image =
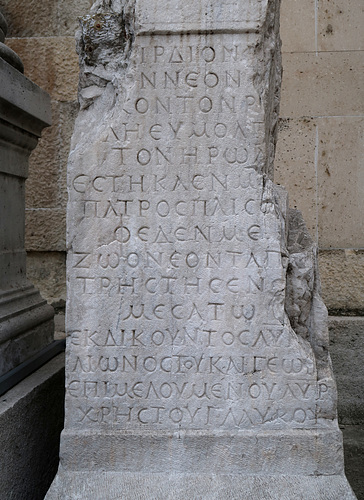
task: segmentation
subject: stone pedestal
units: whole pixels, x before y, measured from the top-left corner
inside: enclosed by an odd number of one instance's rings
[[[51,123],[50,96],[21,73],[22,66],[18,57],[2,43],[0,43],[0,214],[1,226],[0,249],[0,376],[10,371],[48,345],[53,339],[53,309],[26,278],[26,254],[24,246],[25,204],[25,183],[28,173],[28,159],[31,152],[35,147],[43,129]],[[1,32],[7,34],[3,18],[0,24]],[[15,68],[9,64],[16,60]]]
[[[63,425],[64,359],[62,354],[50,361],[61,349],[60,343],[52,342],[54,329],[53,320],[54,312],[26,277],[26,254],[24,242],[25,224],[25,183],[28,173],[28,159],[31,152],[36,146],[43,128],[51,124],[50,96],[22,74],[23,66],[18,56],[3,43],[6,33],[6,23],[0,12],[0,440],[1,444],[0,457],[1,468],[0,497],[5,499],[26,498],[37,500],[43,498],[54,476],[57,465],[58,438]]]
[[[321,300],[316,251],[299,213],[288,209],[287,194],[272,182],[281,71],[278,0],[198,1],[121,1],[97,2],[81,24],[78,42],[81,66],[80,89],[81,111],[76,122],[69,160],[67,354],[66,377],[66,420],[61,442],[61,467],[46,499],[221,499],[355,499],[343,473],[342,438],[336,420],[336,391],[328,349],[327,311]]]

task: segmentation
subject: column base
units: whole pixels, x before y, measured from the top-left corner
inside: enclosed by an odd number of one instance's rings
[[[0,292],[0,376],[8,372],[32,356],[53,341],[54,327],[54,310],[41,296],[39,292],[33,285],[29,285],[14,290],[4,291]]]

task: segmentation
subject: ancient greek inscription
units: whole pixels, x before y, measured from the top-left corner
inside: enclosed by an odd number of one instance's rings
[[[292,334],[284,312],[285,267],[287,259],[281,241],[281,223],[266,187],[266,179],[258,173],[266,160],[264,145],[265,124],[261,98],[248,71],[244,68],[247,48],[234,35],[216,44],[207,35],[204,44],[194,42],[192,37],[177,44],[175,37],[160,37],[158,43],[142,40],[135,55],[135,80],[123,103],[105,125],[96,153],[97,162],[91,170],[84,161],[70,178],[70,194],[82,235],[92,233],[94,237],[76,238],[70,259],[71,283],[76,299],[80,297],[88,310],[85,316],[72,318],[73,327],[69,333],[72,350],[68,360],[67,398],[74,409],[75,425],[106,428],[203,429],[311,427],[317,419],[314,401],[327,397],[328,391],[317,389],[314,360]]]

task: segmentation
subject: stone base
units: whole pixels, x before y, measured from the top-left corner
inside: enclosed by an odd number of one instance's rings
[[[5,374],[32,356],[53,341],[54,329],[54,310],[41,296],[39,292],[33,285],[29,285],[13,290],[0,292],[0,375]]]
[[[305,500],[309,499],[320,500],[356,500],[355,496],[345,477],[340,475],[330,476],[302,476],[284,475],[264,476],[254,475],[248,476],[238,475],[192,474],[145,474],[102,472],[65,472],[60,469],[55,480],[44,500],[179,500]]]
[[[63,426],[64,370],[64,355],[63,352],[0,397],[0,467],[1,471],[0,490],[0,498],[10,500],[23,499],[42,500],[50,485],[57,470],[59,449],[59,437]]]
[[[345,463],[345,474],[359,500],[364,500],[364,473],[363,475],[364,467],[364,425],[353,425],[343,427]]]

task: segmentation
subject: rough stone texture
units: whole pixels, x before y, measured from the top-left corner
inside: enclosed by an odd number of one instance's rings
[[[364,250],[346,249],[348,250],[333,250],[320,251],[319,256],[320,273],[323,286],[323,297],[332,315],[364,315]]]
[[[283,500],[328,499],[353,500],[353,495],[348,491],[346,481],[341,476],[329,477],[301,477],[285,475],[279,476],[255,476],[249,477],[229,475],[195,474],[174,474],[168,477],[164,474],[149,475],[141,474],[132,475],[127,473],[121,479],[119,474],[102,472],[97,474],[74,473],[71,478],[61,475],[56,479],[56,483],[63,479],[62,489],[51,498],[58,500],[82,500],[89,497],[95,500],[117,500],[124,498],[139,500],[158,500],[162,499],[175,500],[186,500],[192,498],[198,500],[249,500],[253,498],[257,500]],[[150,484],[155,484],[155,489],[151,491]],[[328,497],[328,491],[336,492]],[[138,483],[138,490],[134,487]]]
[[[345,467],[346,475],[357,496],[358,500],[364,499],[364,397],[363,389],[364,381],[364,317],[331,317],[329,322],[330,332],[330,350],[336,379],[338,387],[338,413],[340,426],[343,432]]]
[[[361,215],[364,211],[364,198],[363,194],[364,178],[363,160],[364,154],[364,118],[340,118],[320,119],[318,126],[318,171],[317,175],[318,187],[318,227],[320,248],[345,248],[349,246],[355,249],[364,248],[364,221]],[[345,142],[350,151],[349,157],[342,149],[340,141]],[[364,77],[362,82],[364,86]]]
[[[318,45],[318,49],[322,51],[334,51],[338,50],[355,51],[364,51],[364,37],[362,28],[364,21],[364,12],[363,5],[360,1],[352,0],[343,1],[341,0],[321,0],[319,4],[317,24]]]
[[[74,103],[60,103],[53,100],[53,124],[43,136],[37,148],[31,155],[29,165],[29,176],[26,183],[26,207],[32,214],[28,213],[26,246],[27,250],[35,250],[47,252],[47,250],[65,250],[65,234],[64,211],[67,201],[66,178],[66,170],[69,147],[75,116],[79,106]],[[37,223],[35,217],[42,217],[41,213],[37,214],[33,212],[41,212],[45,209],[54,212],[52,219],[41,224]],[[65,287],[62,291],[58,288],[52,292],[65,294]],[[50,257],[51,253],[45,254]]]
[[[344,440],[344,445],[345,467],[346,475],[356,495],[358,500],[364,500],[364,479],[363,475],[364,465],[364,431],[363,426],[355,425],[353,426],[343,426],[342,429]]]
[[[73,36],[78,26],[78,17],[84,15],[93,3],[92,0],[77,0],[77,2],[70,0],[48,0],[46,3],[40,0],[0,0],[0,6],[4,14],[9,21],[9,31],[13,37],[39,37],[62,36]]]
[[[124,498],[191,498],[225,498],[246,497],[280,499],[309,494],[318,499],[355,498],[343,474],[342,442],[336,419],[336,392],[328,349],[327,311],[321,299],[315,247],[298,211],[287,211],[287,194],[268,179],[272,174],[277,125],[281,69],[278,30],[279,2],[240,1],[228,8],[223,3],[201,1],[200,5],[175,0],[171,3],[117,1],[96,3],[82,22],[77,42],[81,68],[79,98],[81,107],[72,140],[68,174],[68,298],[67,321],[66,424],[62,437],[61,470],[46,498],[100,498],[103,493],[113,499],[122,489]]]
[[[337,379],[339,395],[338,408],[341,424],[350,425],[364,425],[364,396],[363,392],[364,374],[364,319],[361,317],[332,317],[330,320],[330,341],[333,364]]]
[[[8,40],[8,46],[21,55],[24,65],[25,74],[33,81],[49,93],[52,99],[60,101],[72,101],[76,99],[77,95],[77,76],[78,72],[77,57],[75,50],[75,43],[73,37],[57,37],[53,38],[14,38]]]
[[[27,251],[63,251],[65,247],[66,231],[66,210],[63,208],[57,208],[31,209],[32,208],[26,210],[25,244]]]
[[[42,295],[53,307],[58,308],[65,304],[66,297],[65,290],[66,284],[65,279],[66,256],[65,252],[28,252],[27,257],[28,277],[36,287],[40,289]]]
[[[0,496],[3,500],[18,500],[23,499],[42,500],[57,470],[60,433],[63,427],[64,367],[64,355],[59,355],[6,393],[0,397],[0,439],[1,443],[0,456],[1,469]]]
[[[316,127],[316,120],[308,117],[295,120],[287,118],[279,121],[279,138],[277,146],[274,175],[274,179],[276,183],[285,187],[289,194],[289,205],[293,208],[302,210],[304,206],[304,219],[312,238],[317,241],[317,185],[315,159]],[[300,188],[304,185],[304,189]]]

